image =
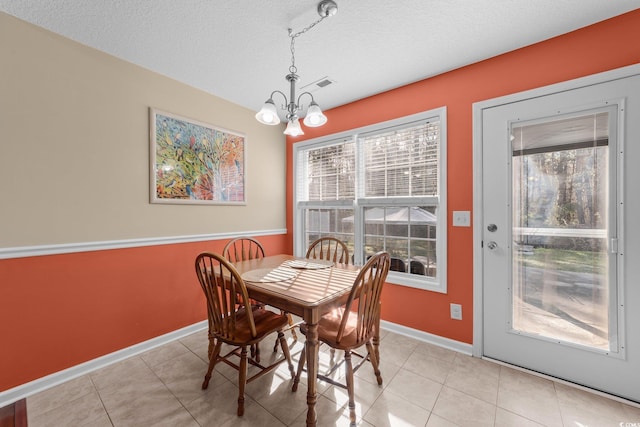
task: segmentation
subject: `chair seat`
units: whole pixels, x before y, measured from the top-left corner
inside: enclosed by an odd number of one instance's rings
[[[248,345],[258,342],[267,335],[273,332],[283,328],[288,325],[288,317],[257,306],[253,306],[253,314],[256,330],[256,336],[252,338],[249,326],[248,318],[245,313],[241,309],[237,315],[235,333],[232,337],[218,337],[224,342],[237,345],[239,344]]]
[[[346,324],[342,338],[339,343],[336,340],[338,330],[344,314],[344,308],[338,308],[322,316],[318,324],[318,339],[332,347],[339,350],[352,349],[359,345],[356,334],[357,322],[357,317],[355,313],[351,312],[347,313],[349,317]],[[301,324],[300,329],[303,334],[306,335],[307,328],[305,324]]]

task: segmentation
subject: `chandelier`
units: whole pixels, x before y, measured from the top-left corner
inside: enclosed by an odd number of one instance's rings
[[[264,104],[260,111],[256,115],[256,119],[261,123],[268,125],[276,125],[280,123],[277,109],[273,99],[275,94],[280,94],[284,99],[284,103],[281,108],[286,111],[287,126],[283,134],[295,137],[304,134],[299,122],[299,118],[298,113],[305,107],[299,102],[305,94],[312,98],[305,116],[303,122],[308,127],[318,127],[323,125],[327,122],[327,118],[322,112],[311,93],[305,91],[296,98],[296,83],[300,80],[297,74],[297,69],[295,65],[295,39],[306,32],[325,19],[337,13],[337,4],[332,0],[323,0],[318,5],[317,10],[320,18],[309,26],[296,33],[289,29],[291,60],[291,65],[289,68],[289,73],[285,77],[290,86],[290,93],[289,100],[283,92],[276,90],[272,92],[269,98]]]

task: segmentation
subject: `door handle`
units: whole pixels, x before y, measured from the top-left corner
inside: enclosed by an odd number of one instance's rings
[[[489,241],[487,245],[488,249],[493,250],[495,250],[498,246],[498,244],[494,241]]]

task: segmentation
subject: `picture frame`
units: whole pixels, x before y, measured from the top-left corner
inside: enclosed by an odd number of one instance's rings
[[[240,205],[246,204],[245,190],[246,180],[245,168],[246,162],[246,135],[162,111],[150,107],[150,203],[181,204],[207,204]]]

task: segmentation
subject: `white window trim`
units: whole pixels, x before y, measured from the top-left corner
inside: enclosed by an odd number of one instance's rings
[[[387,279],[389,283],[447,294],[447,235],[448,221],[447,198],[447,113],[446,106],[435,109],[363,127],[312,139],[294,144],[293,149],[293,207],[294,211],[293,222],[294,256],[304,256],[307,249],[304,245],[304,222],[301,208],[319,207],[324,208],[354,207],[357,223],[363,225],[362,206],[378,204],[389,205],[402,201],[404,198],[383,198],[383,203],[372,198],[362,199],[356,194],[356,200],[324,202],[305,201],[297,202],[298,191],[295,180],[298,175],[298,158],[301,151],[323,146],[341,140],[354,138],[358,144],[358,135],[366,133],[382,131],[387,128],[405,125],[418,121],[422,121],[432,118],[437,118],[440,123],[439,166],[439,200],[437,212],[438,223],[437,246],[437,278],[390,272]],[[410,203],[418,205],[429,200],[434,197],[413,198]],[[356,247],[362,247],[362,232],[354,234]],[[356,181],[360,179],[360,171],[356,176]]]

